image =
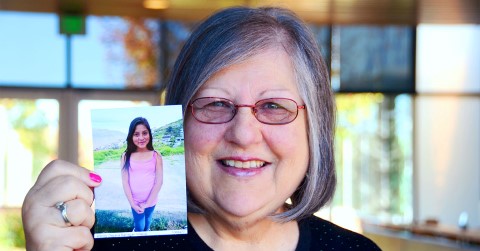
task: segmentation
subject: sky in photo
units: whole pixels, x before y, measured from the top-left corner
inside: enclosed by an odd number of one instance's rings
[[[93,130],[102,129],[113,130],[128,134],[129,125],[132,120],[137,117],[143,117],[147,119],[152,130],[176,121],[182,119],[182,109],[181,105],[175,105],[171,106],[154,106],[108,109],[95,109],[91,110],[92,128]]]

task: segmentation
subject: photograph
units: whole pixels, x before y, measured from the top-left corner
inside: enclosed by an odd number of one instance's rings
[[[179,104],[170,106],[153,106],[130,108],[98,109],[91,110],[92,137],[93,147],[94,171],[103,177],[102,185],[95,189],[95,215],[94,238],[128,237],[141,236],[187,234],[187,213],[185,167],[184,140],[182,108]]]

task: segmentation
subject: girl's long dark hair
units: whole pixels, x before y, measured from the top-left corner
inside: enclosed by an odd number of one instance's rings
[[[152,144],[153,140],[151,129],[148,122],[145,118],[141,117],[137,117],[131,121],[129,128],[129,131],[126,139],[127,143],[127,147],[125,151],[124,150],[125,156],[125,162],[123,166],[123,169],[127,172],[130,166],[130,160],[131,154],[137,150],[137,146],[133,143],[133,135],[138,124],[139,125],[143,125],[147,128],[150,138],[149,137],[149,142],[147,144],[147,149],[152,151],[154,150],[153,143]]]

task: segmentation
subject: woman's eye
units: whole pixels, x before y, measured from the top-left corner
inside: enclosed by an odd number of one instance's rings
[[[223,108],[221,107],[227,108],[231,106],[226,102],[224,101],[215,101],[213,102],[212,102],[206,105],[206,107]]]
[[[284,107],[276,103],[270,102],[266,103],[265,103],[261,105],[261,109],[268,109],[272,110],[277,109],[284,109]]]

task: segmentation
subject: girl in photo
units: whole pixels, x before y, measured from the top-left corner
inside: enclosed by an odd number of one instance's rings
[[[148,121],[142,117],[136,117],[130,124],[127,140],[127,147],[125,151],[122,155],[121,163],[122,169],[122,182],[124,191],[131,207],[134,221],[133,232],[149,231],[152,220],[153,213],[158,199],[158,194],[162,186],[163,180],[163,166],[161,154],[154,150],[152,142],[152,133]]]

